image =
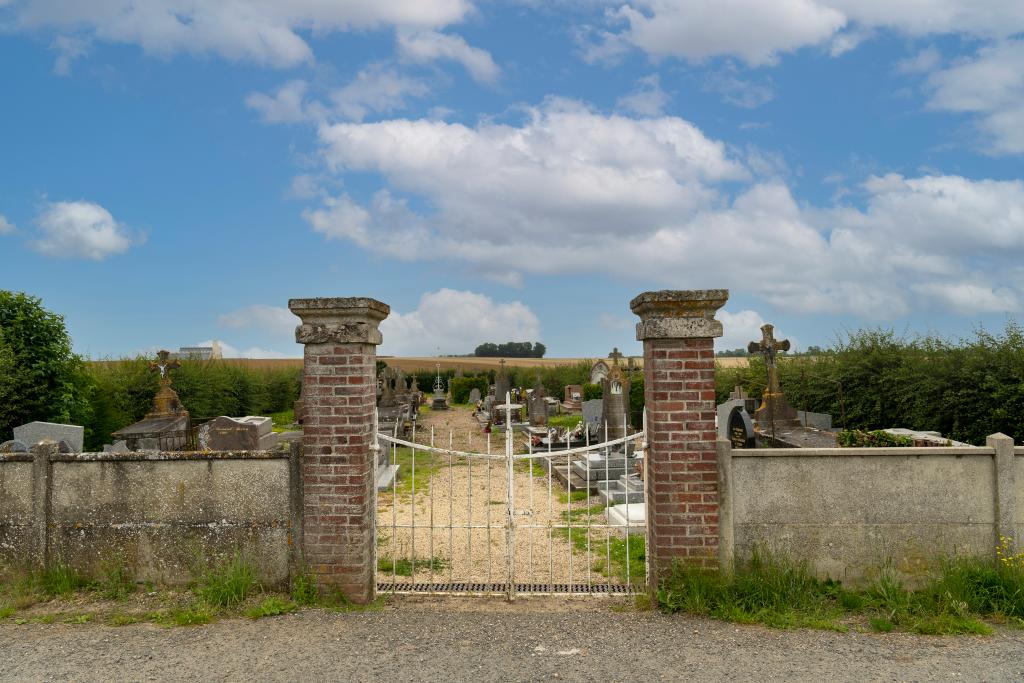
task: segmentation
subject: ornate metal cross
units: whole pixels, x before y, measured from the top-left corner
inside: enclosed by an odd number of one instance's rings
[[[169,360],[170,352],[166,350],[162,350],[157,353],[158,360],[149,362],[149,369],[154,372],[159,370],[160,379],[165,381],[168,377],[167,374],[169,370],[180,368],[180,363],[176,360]]]
[[[777,369],[777,351],[789,351],[791,345],[789,340],[775,340],[774,335],[774,326],[767,323],[761,327],[762,335],[762,342],[750,342],[747,351],[752,354],[760,354],[764,357],[768,374],[767,393],[780,393]]]

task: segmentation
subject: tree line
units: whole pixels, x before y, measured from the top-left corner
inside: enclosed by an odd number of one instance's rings
[[[478,345],[473,354],[478,357],[535,358],[542,358],[546,352],[546,346],[540,342],[520,342],[510,341],[499,344],[488,342]]]

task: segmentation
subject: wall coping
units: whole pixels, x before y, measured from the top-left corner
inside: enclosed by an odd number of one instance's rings
[[[730,449],[731,457],[765,458],[772,457],[824,457],[875,456],[953,456],[957,457],[968,455],[994,457],[995,449],[986,447],[878,447],[874,448],[786,448]],[[1024,456],[1024,448],[1021,453]]]
[[[213,451],[207,452],[185,451],[96,452],[74,453],[56,453],[49,456],[49,462],[121,462],[144,461],[150,462],[169,461],[209,461],[232,460],[288,460],[290,456],[289,450],[264,451]],[[0,454],[0,462],[33,462],[33,453],[28,452]]]

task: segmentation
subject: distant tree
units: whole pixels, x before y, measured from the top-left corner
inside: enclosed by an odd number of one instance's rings
[[[743,348],[738,348],[734,349],[729,349],[716,352],[716,357],[745,357],[748,355],[748,351]]]
[[[478,357],[536,358],[542,358],[547,349],[542,343],[520,342],[510,341],[499,344],[489,342],[483,343],[476,347],[474,355]]]
[[[41,299],[23,294],[0,289],[0,441],[10,438],[14,427],[33,420],[84,424],[90,413],[89,399],[93,386],[80,357],[73,353],[70,339],[62,317],[43,308]]]

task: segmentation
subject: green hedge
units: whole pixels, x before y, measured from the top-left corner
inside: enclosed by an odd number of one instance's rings
[[[257,369],[216,361],[181,361],[181,368],[172,371],[172,385],[195,423],[219,416],[265,415],[289,409],[298,398],[301,380],[301,368]],[[159,383],[155,373],[150,372],[148,358],[88,364],[88,373],[94,386],[92,394],[92,413],[86,424],[86,448],[94,451],[110,441],[112,432],[140,420],[150,409]]]
[[[835,427],[870,431],[898,427],[939,432],[951,439],[983,446],[986,436],[999,431],[1019,439],[1024,438],[1024,331],[1011,320],[999,334],[978,330],[969,338],[952,341],[933,335],[908,338],[887,330],[865,330],[847,333],[827,352],[814,357],[795,357],[779,361],[780,383],[791,404],[800,409],[832,414]],[[725,400],[735,384],[742,385],[750,396],[760,396],[765,387],[765,367],[761,358],[753,357],[748,368],[719,368],[715,378],[719,402]]]

